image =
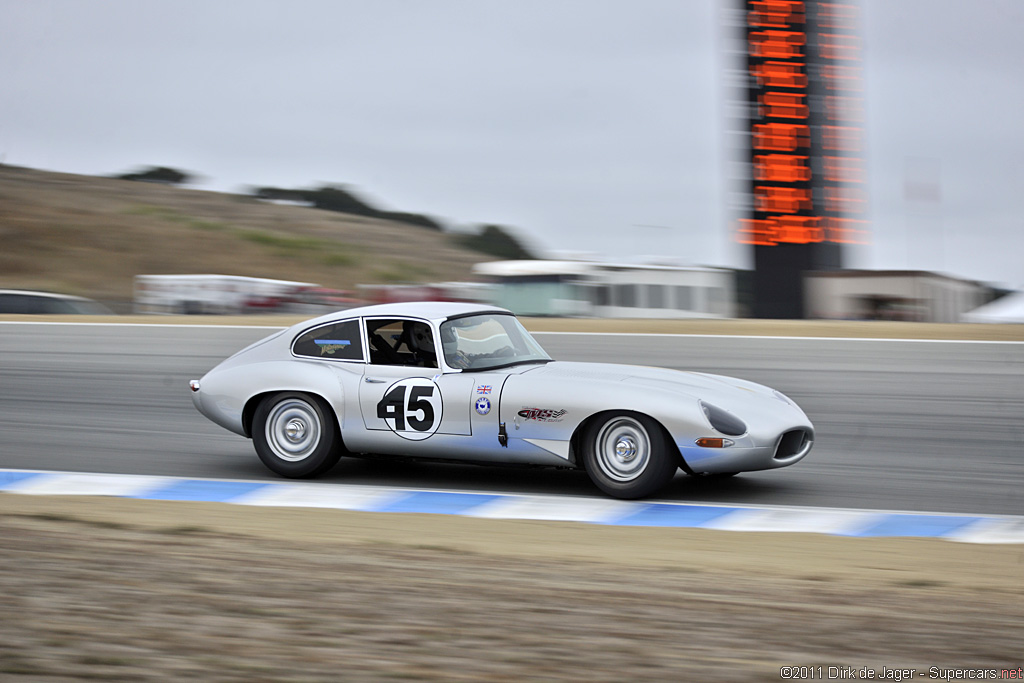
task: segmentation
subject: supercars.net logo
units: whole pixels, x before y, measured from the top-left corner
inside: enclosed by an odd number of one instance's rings
[[[517,413],[519,417],[529,420],[533,420],[541,422],[560,422],[567,411],[563,409],[558,410],[531,408],[525,408]]]

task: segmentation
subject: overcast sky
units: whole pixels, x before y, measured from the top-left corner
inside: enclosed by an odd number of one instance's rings
[[[0,0],[0,159],[9,164],[87,174],[110,174],[148,165],[167,165],[201,174],[200,189],[237,191],[248,185],[307,186],[322,183],[348,184],[385,208],[430,213],[453,225],[496,223],[513,226],[551,256],[568,250],[621,260],[668,254],[688,263],[751,267],[749,248],[734,243],[728,223],[722,87],[726,63],[721,24],[724,0],[403,0],[291,2]],[[863,0],[872,244],[847,252],[850,267],[926,269],[1018,286],[1024,282],[1024,4],[1021,0]],[[903,190],[908,177],[938,181],[941,201],[924,204],[907,200]]]

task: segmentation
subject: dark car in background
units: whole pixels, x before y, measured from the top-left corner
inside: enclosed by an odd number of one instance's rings
[[[113,313],[109,308],[93,300],[75,296],[34,291],[12,290],[0,290],[0,314],[59,314],[82,315],[109,315]]]

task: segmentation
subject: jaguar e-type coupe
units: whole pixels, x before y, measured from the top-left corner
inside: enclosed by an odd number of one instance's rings
[[[384,454],[488,463],[516,463],[584,469],[598,488],[616,498],[640,498],[665,487],[680,468],[692,475],[724,475],[789,466],[806,457],[814,440],[814,428],[802,410],[782,393],[748,381],[717,375],[626,365],[552,360],[509,310],[475,304],[426,302],[369,306],[332,313],[282,330],[240,351],[190,383],[194,405],[203,415],[226,429],[252,439],[259,458],[270,470],[284,477],[314,477],[327,471],[346,454]]]

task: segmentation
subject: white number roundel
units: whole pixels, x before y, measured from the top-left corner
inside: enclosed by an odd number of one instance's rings
[[[377,406],[377,416],[385,421],[389,429],[404,438],[411,440],[423,440],[435,433],[442,419],[443,404],[439,388],[432,380],[424,378],[410,378],[401,380],[390,386]]]

